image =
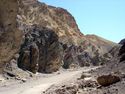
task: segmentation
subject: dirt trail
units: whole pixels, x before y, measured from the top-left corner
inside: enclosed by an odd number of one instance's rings
[[[40,94],[44,91],[46,90],[53,85],[55,85],[70,81],[71,80],[77,78],[75,77],[79,77],[76,75],[80,75],[83,71],[86,72],[90,71],[92,69],[97,69],[95,68],[82,68],[82,69],[75,71],[68,71],[61,73],[57,75],[51,76],[52,77],[39,78],[38,80],[28,81],[26,83],[13,85],[12,86],[0,87],[0,94]]]

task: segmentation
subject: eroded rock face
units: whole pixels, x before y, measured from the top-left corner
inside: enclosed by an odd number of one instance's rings
[[[16,27],[17,21],[16,22],[16,17],[18,13],[18,7],[17,0],[11,0],[7,1],[5,0],[1,0],[0,3],[0,72],[1,70],[2,69],[4,64],[9,62],[14,55],[14,54],[18,52],[21,42],[22,38],[22,32]]]
[[[38,71],[41,72],[45,72],[50,73],[58,70],[61,66],[62,59],[61,50],[62,52],[61,46],[58,40],[58,36],[51,30],[46,28],[41,28],[36,26],[32,26],[32,28],[29,28],[29,32],[25,35],[25,39],[20,50],[20,55],[18,64],[20,68],[24,69],[29,70],[35,73]]]
[[[106,56],[100,55],[99,51],[93,46],[92,45],[93,51],[91,52],[92,51],[87,51],[85,47],[83,46],[85,45],[80,46],[70,45],[63,44],[64,46],[63,45],[64,51],[64,60],[63,58],[64,63],[63,67],[67,69],[68,68],[80,67],[89,66],[93,65],[96,66],[104,64],[107,60]]]
[[[93,63],[91,61],[92,59],[89,54],[85,51],[84,51],[82,47],[80,46],[71,45],[71,46],[68,47],[68,45],[66,48],[64,52],[65,52],[64,57],[64,63],[63,67],[66,68],[78,67],[78,66],[82,67],[85,66],[89,66]]]
[[[78,42],[77,38],[81,36],[79,35],[83,35],[81,34],[79,29],[74,18],[66,9],[54,7],[55,6],[50,6],[43,3],[33,3],[35,4],[30,5],[32,4],[27,5],[23,4],[24,5],[20,7],[20,12],[19,10],[20,15],[18,15],[18,20],[20,27],[25,24],[30,25],[36,24],[42,26],[42,27],[46,27],[51,29],[59,36],[59,40],[64,43],[69,43],[69,44],[73,43],[78,44],[77,42]],[[30,1],[28,0],[23,0],[26,1]],[[74,39],[71,38],[74,37]],[[66,39],[69,38],[69,40]],[[32,0],[34,1],[36,0]]]

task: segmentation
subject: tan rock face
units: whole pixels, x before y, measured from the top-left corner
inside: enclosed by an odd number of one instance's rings
[[[0,3],[1,1],[0,6],[0,29],[1,27],[0,36],[0,71],[1,69],[2,68],[4,63],[7,63],[18,50],[19,49],[22,38],[22,34],[20,30],[17,29],[16,24],[17,23],[16,19],[18,8],[17,0],[11,0],[7,1],[5,0],[1,0]]]

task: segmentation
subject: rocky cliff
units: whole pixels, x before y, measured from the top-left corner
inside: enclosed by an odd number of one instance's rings
[[[17,27],[17,21],[16,21],[18,10],[18,4],[17,0],[11,0],[7,1],[5,0],[1,0],[0,3],[1,1],[0,6],[0,70],[1,72],[1,67],[2,69],[4,64],[9,62],[12,58],[18,51],[19,50],[22,38],[22,33]]]
[[[0,63],[0,67],[4,68],[2,64],[10,63],[8,62],[12,59],[14,59],[18,65],[18,67],[22,68],[24,70],[28,70],[34,73],[38,72],[36,71],[50,73],[59,70],[60,67],[69,68],[71,67],[82,66],[98,65],[105,62],[105,58],[103,55],[109,51],[113,46],[118,45],[114,43],[94,35],[88,35],[86,36],[81,33],[74,18],[67,10],[60,8],[47,5],[43,3],[41,3],[36,0],[8,0],[10,1],[1,0],[0,7]],[[19,55],[15,58],[15,54]]]

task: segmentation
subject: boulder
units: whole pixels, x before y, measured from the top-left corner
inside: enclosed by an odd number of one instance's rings
[[[113,75],[109,74],[111,75],[104,75],[100,76],[97,78],[97,82],[102,86],[108,86],[120,81],[120,77]]]

